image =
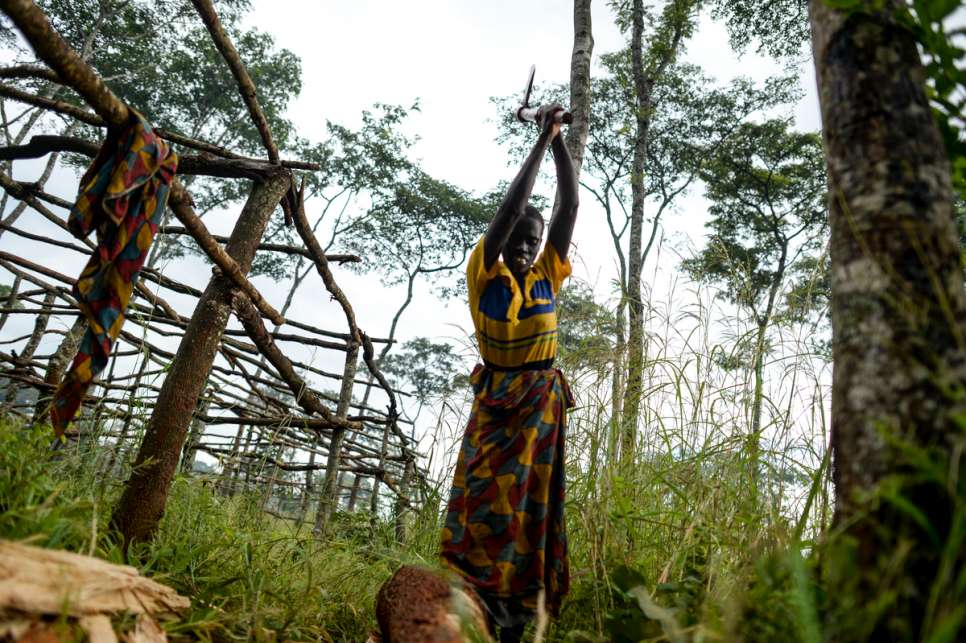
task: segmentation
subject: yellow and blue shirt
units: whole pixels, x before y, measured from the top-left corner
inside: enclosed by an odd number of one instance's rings
[[[487,271],[484,259],[484,242],[482,238],[471,253],[467,267],[467,281],[470,307],[481,355],[485,363],[499,367],[513,368],[532,363],[546,362],[555,358],[557,350],[557,321],[555,297],[563,282],[572,273],[569,260],[563,261],[550,243],[546,243],[543,250],[525,277],[522,293],[519,284],[505,264],[499,258]]]

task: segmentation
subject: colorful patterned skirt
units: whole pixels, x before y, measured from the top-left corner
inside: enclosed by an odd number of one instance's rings
[[[565,487],[564,448],[567,409],[574,405],[566,379],[558,369],[509,372],[496,371],[478,364],[472,375],[475,399],[456,467],[442,537],[442,560],[475,588],[497,624],[506,628],[529,621],[536,612],[539,590],[545,590],[546,609],[556,616],[562,598],[570,588],[564,510]]]

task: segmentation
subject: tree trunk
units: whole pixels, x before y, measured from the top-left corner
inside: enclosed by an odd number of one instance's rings
[[[625,338],[626,318],[625,314],[626,306],[626,300],[623,295],[615,313],[615,345],[612,363],[612,383],[611,414],[610,429],[607,444],[608,459],[612,466],[618,462],[620,450],[620,437],[622,428],[621,417],[621,409],[625,380],[625,370],[626,342]]]
[[[759,320],[756,335],[753,363],[753,383],[750,431],[747,437],[746,455],[748,463],[749,501],[752,508],[757,506],[759,490],[760,437],[763,401],[764,378],[763,373],[766,334],[768,324],[768,320]]]
[[[752,315],[756,318],[757,324],[754,358],[754,383],[751,416],[751,429],[749,434],[747,451],[749,466],[750,495],[751,507],[757,506],[759,495],[759,470],[761,433],[764,391],[764,362],[768,329],[774,317],[776,305],[787,267],[789,248],[789,240],[783,237],[778,237],[781,248],[778,264],[773,274],[765,309],[760,316],[752,310]]]
[[[628,327],[626,350],[627,377],[625,386],[621,422],[620,459],[622,469],[629,466],[636,450],[636,437],[643,377],[644,345],[644,310],[641,285],[644,205],[645,196],[644,171],[650,121],[652,79],[645,77],[643,62],[643,27],[644,17],[643,0],[634,0],[632,20],[632,65],[636,102],[636,130],[631,175],[632,200],[626,295],[627,299]]]
[[[127,401],[127,412],[116,442],[110,452],[109,458],[104,470],[108,477],[113,477],[116,464],[121,461],[120,471],[123,471],[124,460],[120,457],[125,451],[125,444],[132,419],[143,377],[150,363],[150,349],[145,348],[142,353],[140,365]]]
[[[878,12],[845,14],[814,0],[810,1],[810,17],[830,187],[831,268],[833,343],[832,439],[836,504],[833,523],[844,536],[832,544],[845,552],[830,559],[827,594],[836,598],[828,619],[829,641],[961,640],[966,630],[963,620],[942,620],[961,609],[963,597],[954,579],[962,579],[966,548],[949,533],[961,509],[962,483],[955,479],[964,431],[957,422],[966,416],[966,363],[964,345],[966,306],[948,160],[924,90],[924,75],[914,38],[894,20],[895,0]]]
[[[591,104],[590,70],[594,43],[592,31],[591,0],[574,0],[574,40],[572,52],[570,83],[570,110],[574,117],[573,123],[568,127],[565,140],[568,149],[573,159],[577,176],[579,177],[589,129],[589,119]]]
[[[152,536],[163,514],[168,492],[191,419],[229,318],[232,284],[227,278],[216,273],[200,298],[158,397],[156,406],[135,461],[134,471],[113,514],[112,521],[127,543],[147,540]],[[226,248],[227,253],[236,261],[244,274],[248,272],[270,216],[291,184],[289,172],[280,172],[253,187],[249,198],[239,217]]]
[[[333,514],[337,506],[339,491],[337,482],[341,459],[342,446],[345,435],[345,428],[334,427],[328,451],[328,455],[322,491],[316,515],[314,530],[315,535],[325,534],[328,528]],[[338,405],[336,415],[340,420],[347,417],[352,395],[353,383],[356,374],[358,358],[358,345],[353,343],[347,352]]]

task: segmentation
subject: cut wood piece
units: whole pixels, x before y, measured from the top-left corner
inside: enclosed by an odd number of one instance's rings
[[[110,618],[107,615],[101,614],[80,617],[78,623],[87,635],[89,643],[117,643],[117,637],[112,626]]]
[[[190,601],[169,587],[142,576],[133,567],[117,565],[95,558],[63,551],[49,550],[0,540],[0,610],[14,610],[30,614],[44,614],[65,615],[78,617],[126,612],[159,616],[172,616],[189,607]]]
[[[134,630],[124,636],[125,643],[166,643],[168,640],[164,631],[154,618],[146,614],[141,614],[138,617]]]

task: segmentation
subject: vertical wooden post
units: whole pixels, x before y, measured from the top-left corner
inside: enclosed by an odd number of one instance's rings
[[[13,308],[16,304],[18,298],[19,290],[23,279],[18,275],[14,279],[9,295],[4,303],[5,308]],[[9,317],[9,313],[5,312],[0,315],[0,329],[1,331]]]
[[[378,509],[378,503],[380,488],[380,479],[375,475],[372,479],[372,483],[369,500],[370,508],[370,523],[374,527],[377,519]],[[388,420],[384,427],[380,449],[380,456],[378,468],[383,471],[385,470],[387,461],[390,427]]]
[[[48,325],[51,307],[54,302],[56,295],[55,291],[48,291],[45,295],[43,306],[42,305],[43,312],[36,317],[34,328],[30,337],[19,357],[26,365],[31,360],[45,333]],[[14,381],[10,380],[8,385],[3,404],[3,410],[5,411],[12,407],[15,401],[20,388]]]
[[[342,444],[345,436],[345,428],[335,427],[330,442],[326,469],[322,492],[316,516],[314,531],[315,535],[321,535],[326,533],[338,502],[338,491],[337,482],[341,459]],[[347,351],[340,395],[336,414],[339,419],[345,419],[348,414],[357,367],[359,347],[357,343],[351,342]]]
[[[304,522],[308,512],[312,496],[314,493],[314,469],[316,457],[315,449],[320,445],[320,437],[317,433],[312,440],[312,449],[309,454],[308,469],[305,474],[305,481],[302,493],[298,523],[300,525]]]
[[[245,430],[245,424],[239,423],[226,464],[225,469],[222,474],[223,478],[227,478],[227,495],[232,496],[236,495],[236,485],[239,475],[240,461],[239,454],[242,440],[242,436]]]
[[[150,362],[150,349],[144,347],[142,354],[142,360],[138,370],[137,375],[128,396],[127,413],[124,419],[121,430],[115,444],[111,450],[108,462],[105,467],[105,471],[108,477],[113,475],[114,468],[119,459],[119,455],[123,450],[124,445],[132,419],[133,410],[137,399],[137,394],[140,387],[143,376]],[[122,468],[123,471],[123,460],[121,460]]]
[[[244,452],[250,452],[255,426],[253,425],[249,425],[245,440]],[[247,461],[245,464],[244,487],[246,491],[251,487],[251,462]]]
[[[203,437],[206,427],[204,421],[200,418],[206,415],[210,405],[210,396],[213,390],[209,389],[209,397],[204,397],[200,399],[192,419],[188,437],[182,450],[180,469],[182,473],[192,474],[197,455],[197,447],[200,443]]]
[[[395,536],[398,543],[403,544],[406,539],[406,533],[405,516],[407,508],[406,504],[409,499],[409,488],[415,473],[415,466],[414,459],[410,457],[406,459],[404,471],[399,490],[399,495],[396,500],[394,509],[395,517]]]
[[[44,377],[44,382],[55,388],[60,382],[70,362],[76,353],[78,345],[82,336],[87,331],[88,323],[84,315],[78,315],[71,327],[48,362]],[[34,410],[31,424],[48,423],[53,390],[39,397]]]
[[[353,477],[353,482],[350,493],[347,510],[351,512],[355,511],[357,501],[360,488],[361,487],[362,477],[359,473],[355,473]]]

